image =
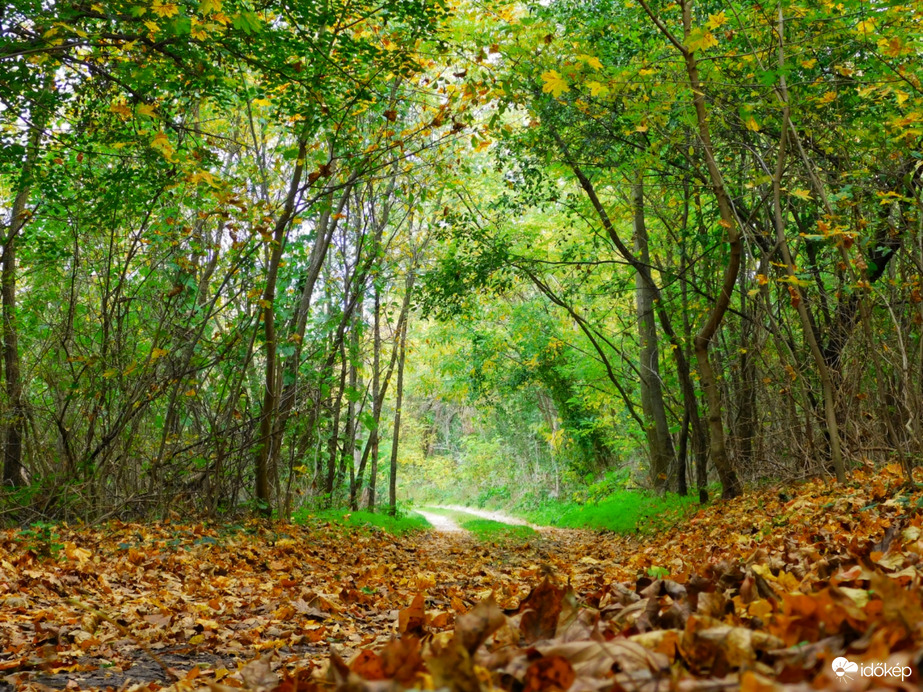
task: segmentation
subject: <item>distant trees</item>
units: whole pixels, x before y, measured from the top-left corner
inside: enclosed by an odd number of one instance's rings
[[[488,3],[482,11],[446,1],[250,3],[235,1],[45,6],[13,0],[0,17],[0,245],[2,516],[95,518],[187,507],[211,513],[241,507],[288,517],[300,504],[374,506],[384,495],[395,510],[403,459],[491,482],[496,474],[558,494],[640,459],[652,487],[707,495],[711,479],[731,498],[749,481],[782,474],[831,473],[839,479],[864,458],[900,461],[908,471],[920,454],[923,359],[920,9],[847,0],[833,5],[676,2]]]
[[[455,227],[471,260],[460,262],[461,252],[445,255],[431,297],[444,308],[459,306],[438,292],[477,286],[509,295],[510,270],[568,316],[579,336],[567,335],[569,361],[591,358],[608,372],[612,410],[627,410],[643,439],[651,485],[686,491],[691,456],[700,497],[706,498],[707,462],[728,498],[741,493],[741,481],[784,473],[831,472],[842,482],[848,465],[870,457],[909,464],[922,452],[916,431],[923,351],[919,295],[921,194],[919,117],[921,102],[916,10],[852,4],[808,6],[786,1],[774,5],[641,2],[636,4],[563,2],[533,7],[509,26],[480,23],[472,41],[499,54],[480,77],[494,98],[500,190],[487,196],[476,212],[462,205]],[[542,209],[552,228],[522,223],[524,209]],[[626,279],[635,281],[635,306],[625,301]],[[633,331],[625,323],[628,312],[636,315]]]
[[[0,400],[5,516],[89,518],[190,507],[215,512],[247,504],[259,512],[287,515],[306,491],[333,503],[375,487],[376,474],[355,474],[353,448],[374,446],[383,408],[364,387],[375,352],[400,351],[413,289],[414,262],[409,251],[427,231],[433,170],[453,125],[435,122],[451,103],[429,90],[419,55],[448,16],[439,2],[262,4],[259,9],[230,0],[206,2],[44,7],[27,2],[7,4],[0,22],[0,83],[2,142],[0,196],[4,201],[2,275],[4,393]]]

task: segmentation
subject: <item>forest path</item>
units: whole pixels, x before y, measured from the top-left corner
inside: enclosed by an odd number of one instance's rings
[[[454,520],[447,516],[430,512],[423,510],[417,509],[414,511],[424,517],[431,525],[435,531],[443,533],[467,533],[467,531],[458,525]]]
[[[433,509],[440,509],[472,515],[477,517],[510,525],[521,526],[527,526],[535,531],[547,530],[551,527],[544,527],[536,525],[519,518],[511,516],[502,512],[498,511],[487,510],[458,505],[433,505]]]

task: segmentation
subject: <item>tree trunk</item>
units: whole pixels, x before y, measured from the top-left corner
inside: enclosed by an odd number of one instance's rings
[[[784,172],[788,127],[783,126],[779,146],[776,169],[773,181],[773,215],[777,242],[780,248],[790,282],[789,286],[793,305],[796,309],[800,318],[805,339],[808,344],[819,374],[823,394],[826,423],[833,465],[838,482],[845,483],[846,477],[836,413],[834,390],[829,368],[819,344],[816,333],[798,286],[796,272],[788,246],[784,230],[785,224],[782,210],[781,195],[781,179]],[[784,64],[783,53],[783,37],[784,25],[780,8],[779,21],[779,59],[780,65]],[[790,114],[786,98],[783,102],[783,123],[788,124]],[[784,98],[786,94],[785,77],[781,75],[781,92]]]
[[[33,172],[44,127],[44,120],[39,120],[31,129],[26,158],[21,172],[17,194],[14,200],[9,227],[3,240],[2,273],[0,280],[0,299],[2,303],[2,328],[5,387],[8,406],[3,427],[2,440],[4,445],[2,481],[4,485],[21,486],[24,482],[22,463],[22,444],[25,427],[25,405],[21,375],[21,364],[18,343],[18,330],[16,322],[17,277],[16,256],[18,236],[26,222],[26,209],[31,191]]]
[[[290,184],[284,208],[276,222],[273,233],[273,245],[268,266],[266,282],[261,301],[261,313],[263,322],[265,345],[264,395],[260,421],[255,463],[255,494],[258,512],[268,516],[272,510],[272,484],[270,476],[270,461],[273,457],[271,448],[274,421],[279,398],[280,379],[276,362],[277,347],[274,303],[278,271],[282,258],[288,229],[293,215],[301,181],[306,153],[306,143],[301,140],[296,164]]]
[[[368,450],[371,457],[371,466],[369,476],[367,508],[374,512],[377,475],[377,468],[379,445],[379,427],[383,402],[380,396],[380,363],[381,343],[380,320],[380,292],[376,284],[374,291],[373,324],[373,373],[372,388],[374,427],[370,435]]]
[[[348,467],[349,473],[349,507],[353,510],[357,510],[356,501],[357,482],[356,469],[358,460],[356,443],[358,420],[355,397],[353,396],[348,399],[345,442],[342,454],[341,467]],[[359,343],[362,308],[361,302],[352,328],[349,355],[349,387],[352,392],[357,392],[360,388],[357,360],[359,356]],[[360,301],[362,297],[360,293]]]
[[[330,244],[338,225],[338,221],[350,197],[353,184],[351,180],[346,186],[335,209],[326,209],[317,224],[317,232],[309,259],[307,269],[300,279],[303,284],[297,308],[291,322],[289,339],[294,343],[295,348],[282,367],[283,377],[283,385],[274,422],[270,448],[271,452],[270,467],[275,467],[282,447],[282,439],[295,402],[298,380],[298,370],[301,364],[304,337],[314,289],[324,263],[327,257]],[[347,294],[349,280],[345,280]]]
[[[698,137],[703,151],[711,187],[718,205],[721,226],[726,229],[729,253],[720,292],[706,322],[695,337],[694,344],[701,384],[706,396],[711,457],[722,484],[722,496],[727,499],[740,495],[743,489],[727,452],[722,416],[722,400],[710,354],[711,344],[729,306],[739,271],[742,247],[741,236],[733,208],[716,161],[712,142],[703,86],[700,79],[695,51],[685,47],[692,29],[692,17],[691,0],[680,0],[684,41],[674,36],[645,0],[638,1],[659,30],[683,56],[696,119]]]
[[[660,292],[651,275],[649,266],[640,261],[622,240],[616,228],[597,194],[593,184],[580,167],[570,156],[567,146],[557,133],[553,133],[567,161],[591,202],[609,237],[622,257],[632,266],[653,293],[653,303],[663,332],[669,338],[683,392],[684,406],[692,406],[691,420],[693,432],[693,445],[698,450],[700,442],[703,446],[706,438],[699,418],[689,361],[682,343],[673,328],[670,317],[661,298]],[[697,460],[701,460],[701,474],[704,483],[706,457],[703,452],[701,456],[697,454]],[[700,498],[703,503],[707,502],[707,495],[702,484],[700,488]],[[627,398],[623,392],[623,398]]]
[[[403,391],[403,379],[405,359],[407,329],[409,320],[405,320],[399,339],[399,350],[397,371],[395,413],[390,464],[389,495],[389,512],[393,517],[397,512],[396,489],[397,466],[399,447]],[[408,283],[412,286],[412,277]]]
[[[659,366],[659,351],[655,317],[653,309],[654,293],[649,283],[636,271],[635,276],[638,329],[640,345],[640,370],[641,400],[651,464],[651,479],[655,489],[664,490],[670,485],[670,472],[674,465],[675,455],[673,443],[666,417]],[[649,240],[645,220],[643,179],[640,175],[633,188],[635,255],[642,264],[650,266]]]
[[[334,412],[330,435],[328,442],[328,455],[325,484],[325,492],[327,496],[327,504],[333,505],[334,484],[336,471],[336,462],[338,454],[339,427],[342,405],[342,401],[345,389],[347,366],[345,359],[341,364],[338,392],[334,404]],[[341,353],[343,352],[341,343]]]

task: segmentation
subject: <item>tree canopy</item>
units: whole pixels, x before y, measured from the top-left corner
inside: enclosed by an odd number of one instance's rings
[[[909,476],[920,455],[923,366],[923,62],[923,9],[918,3],[782,0],[772,5],[732,0],[554,0],[547,2],[412,0],[298,2],[233,0],[45,3],[11,0],[0,13],[0,194],[2,202],[2,514],[16,521],[158,515],[180,508],[205,514],[245,511],[288,517],[301,506],[369,506],[430,497],[580,498],[624,486],[727,499],[766,479],[830,475],[842,483],[850,469],[868,462],[899,462]]]

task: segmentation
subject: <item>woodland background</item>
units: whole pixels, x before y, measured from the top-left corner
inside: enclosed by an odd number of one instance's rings
[[[593,500],[625,487],[729,498],[764,480],[844,473],[860,462],[898,461],[909,471],[920,455],[923,384],[923,217],[921,213],[923,4],[849,0],[546,2],[396,0],[11,2],[0,10],[0,194],[2,202],[2,522],[253,512],[288,518],[299,509],[445,499],[526,504]]]

